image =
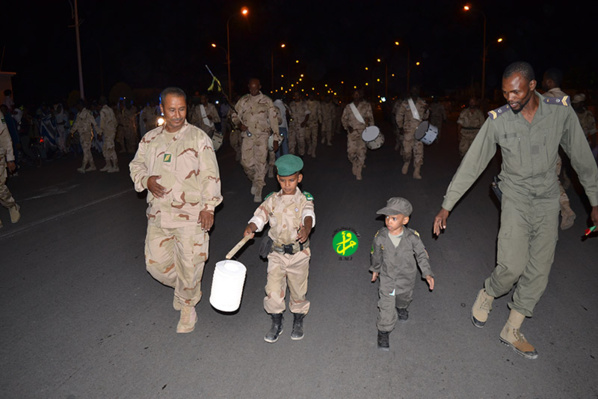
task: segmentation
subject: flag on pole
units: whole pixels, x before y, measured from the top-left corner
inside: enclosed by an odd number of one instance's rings
[[[214,75],[211,83],[207,90],[209,91],[213,91],[215,90],[219,92],[221,91],[221,84],[219,80],[218,80]],[[216,83],[216,88],[214,87],[215,85]]]

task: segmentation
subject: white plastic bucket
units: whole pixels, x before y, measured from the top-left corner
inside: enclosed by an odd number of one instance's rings
[[[246,267],[240,262],[232,260],[225,260],[216,263],[212,283],[210,302],[212,306],[218,310],[225,312],[235,312],[239,307],[241,300],[246,273]]]

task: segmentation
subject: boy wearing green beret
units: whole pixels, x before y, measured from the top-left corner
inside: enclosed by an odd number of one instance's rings
[[[387,202],[387,206],[377,211],[377,214],[385,215],[385,227],[379,230],[375,235],[371,251],[371,261],[372,283],[380,276],[377,326],[378,330],[378,348],[385,351],[389,351],[389,334],[393,330],[397,320],[402,321],[407,321],[409,314],[407,308],[411,302],[418,266],[429,286],[430,292],[434,287],[434,278],[430,267],[428,254],[421,239],[416,231],[406,227],[412,212],[412,206],[409,201],[401,197],[392,197]]]
[[[277,170],[277,179],[281,187],[280,191],[271,193],[255,211],[244,232],[244,237],[263,230],[265,224],[270,223],[268,235],[272,242],[268,255],[267,283],[265,288],[264,309],[272,317],[272,326],[264,338],[266,342],[275,343],[283,331],[283,313],[285,309],[285,300],[287,285],[290,293],[289,308],[294,317],[291,339],[298,340],[303,339],[303,318],[308,312],[311,303],[306,299],[310,258],[309,235],[315,223],[315,218],[313,198],[309,193],[300,191],[297,186],[302,180],[303,161],[295,155],[288,154],[280,157],[275,163]]]

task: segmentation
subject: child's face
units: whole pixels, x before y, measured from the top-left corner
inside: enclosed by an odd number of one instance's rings
[[[399,234],[402,230],[403,226],[407,224],[409,220],[409,217],[401,214],[395,215],[386,215],[385,222],[386,226],[391,234]]]
[[[291,195],[295,194],[296,189],[298,185],[302,180],[303,175],[298,172],[294,174],[289,176],[281,176],[277,175],[277,179],[282,189],[283,195]]]

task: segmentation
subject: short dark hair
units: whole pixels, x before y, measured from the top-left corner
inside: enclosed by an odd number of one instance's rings
[[[532,67],[529,63],[523,61],[519,61],[511,64],[506,68],[503,74],[503,79],[510,78],[513,74],[517,73],[521,74],[527,81],[535,80],[535,76],[534,71]]]
[[[167,95],[173,95],[179,97],[183,97],[186,101],[186,96],[185,92],[181,89],[177,87],[166,87],[160,94],[160,104],[164,100]]]
[[[545,73],[544,75],[549,79],[553,80],[553,81],[557,87],[560,87],[562,83],[563,78],[563,74],[562,71],[556,68],[549,68]]]

